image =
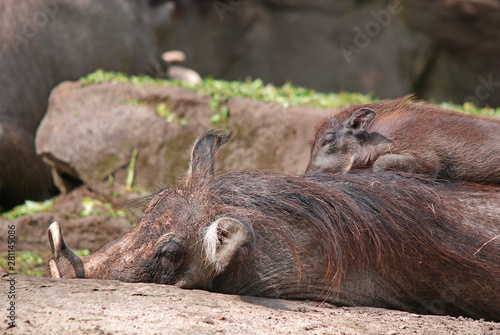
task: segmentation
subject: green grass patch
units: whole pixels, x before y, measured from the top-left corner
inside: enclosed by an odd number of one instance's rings
[[[211,121],[215,125],[228,116],[228,112],[222,108],[227,100],[233,98],[244,98],[279,103],[285,107],[298,106],[304,106],[329,109],[335,109],[354,104],[362,104],[379,101],[370,94],[366,95],[358,93],[343,92],[333,93],[321,93],[314,90],[296,86],[288,82],[282,86],[277,86],[266,84],[260,79],[247,79],[242,82],[219,80],[208,77],[198,84],[193,84],[175,80],[157,79],[146,76],[131,76],[121,73],[106,72],[99,70],[81,79],[82,86],[107,82],[116,83],[129,83],[140,86],[150,85],[155,86],[175,86],[189,89],[201,94],[205,94],[211,97],[211,108],[215,113]],[[477,114],[500,117],[500,108],[481,108],[474,106],[471,102],[467,102],[462,105],[447,103],[441,103],[436,105],[446,108],[455,110],[469,114]],[[172,118],[168,112],[166,116]]]
[[[26,215],[31,215],[39,212],[50,211],[52,210],[55,204],[55,199],[51,199],[41,202],[36,202],[28,200],[23,204],[15,207],[11,210],[0,214],[0,217],[10,220]]]
[[[114,209],[111,203],[107,202],[103,202],[99,200],[88,197],[83,197],[82,202],[83,209],[80,213],[80,217],[86,217],[96,215],[105,215],[109,217],[127,217],[131,214],[127,211],[122,209]]]
[[[19,251],[15,253],[16,257],[15,266],[15,273],[20,274],[43,277],[45,270],[45,264],[50,257],[50,252]],[[13,272],[8,270],[8,253],[0,253],[0,271],[3,272]],[[75,251],[73,252],[79,256],[87,256],[91,254],[88,249],[80,250]]]
[[[17,251],[15,254],[16,258],[15,265],[15,273],[19,274],[23,274],[33,276],[38,276],[43,277],[45,270],[45,262],[50,258],[50,253],[48,252]],[[0,256],[0,267],[1,271],[10,272],[7,271],[8,267],[8,253],[2,253]]]
[[[161,104],[156,105],[156,111],[158,115],[162,117],[169,123],[175,123],[183,125],[188,123],[190,121],[187,119],[180,118],[173,112],[172,112],[171,108],[164,103],[159,103]]]
[[[123,73],[107,72],[99,70],[80,79],[81,86],[87,86],[92,84],[109,83],[124,83],[133,84],[142,87],[146,85],[157,86],[175,86],[192,90],[198,93],[208,95],[212,98],[211,105],[211,109],[215,111],[218,110],[222,103],[232,98],[247,98],[253,100],[262,100],[262,101],[279,103],[286,107],[298,105],[322,108],[340,108],[350,104],[360,104],[372,102],[376,100],[370,95],[344,92],[327,94],[328,93],[320,93],[310,89],[294,86],[289,82],[280,87],[269,84],[265,84],[262,80],[258,79],[253,80],[249,78],[244,81],[231,81],[219,80],[208,77],[198,84],[187,83],[182,81],[166,79],[157,79],[146,76],[129,76]]]
[[[127,99],[122,101],[123,104],[125,104],[133,106],[148,106],[148,103],[140,100],[134,99],[130,97]]]
[[[129,219],[134,217],[129,211],[122,209],[117,209],[113,208],[111,203],[102,201],[88,197],[82,198],[82,205],[84,209],[79,213],[80,217],[85,217],[95,215],[105,215],[109,217],[125,217]],[[27,200],[25,204],[14,207],[12,210],[2,213],[0,213],[0,217],[8,220],[12,220],[26,215],[30,215],[41,212],[49,212],[54,209],[55,199],[50,199],[42,202],[36,202]],[[133,179],[133,175],[126,181],[130,183]]]
[[[471,102],[466,102],[462,105],[459,105],[451,103],[433,103],[443,108],[454,110],[468,114],[472,114],[485,116],[496,117],[500,117],[500,107],[494,108],[489,107],[485,107],[481,108],[476,106]]]

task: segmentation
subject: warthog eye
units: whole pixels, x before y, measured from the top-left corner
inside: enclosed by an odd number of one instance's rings
[[[185,255],[185,248],[181,244],[174,240],[169,240],[157,246],[157,257],[167,260],[172,263],[179,263]]]
[[[326,134],[322,142],[322,146],[330,145],[336,142],[336,137],[335,133],[326,133]]]

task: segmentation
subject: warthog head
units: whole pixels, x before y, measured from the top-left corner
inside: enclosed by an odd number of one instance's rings
[[[135,282],[139,281],[172,284],[182,287],[195,287],[206,288],[211,287],[211,279],[225,271],[231,262],[250,251],[250,246],[255,240],[254,233],[248,221],[230,215],[230,207],[213,198],[214,194],[204,185],[214,174],[214,161],[217,148],[229,139],[229,135],[219,132],[210,132],[199,138],[192,151],[192,157],[185,189],[176,190],[168,188],[156,194],[150,202],[140,223],[130,232],[118,240],[111,243],[91,256],[80,258],[66,247],[59,224],[54,222],[49,229],[49,239],[53,258],[47,264],[47,275],[54,277],[114,279]]]

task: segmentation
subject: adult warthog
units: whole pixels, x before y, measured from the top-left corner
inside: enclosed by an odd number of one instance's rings
[[[152,282],[233,294],[326,301],[339,305],[384,307],[420,313],[446,314],[500,320],[500,261],[499,242],[500,188],[453,183],[441,184],[411,176],[407,177],[388,172],[345,175],[317,174],[294,176],[254,171],[233,172],[220,175],[214,175],[215,155],[220,145],[228,140],[228,134],[208,131],[195,142],[185,186],[176,189],[168,188],[152,196],[142,219],[132,231],[90,256],[79,258],[65,245],[59,225],[54,222],[49,229],[52,257],[47,264],[47,276],[75,278],[115,279],[131,282]]]
[[[340,172],[347,173],[352,170],[371,169],[375,171],[394,170],[423,174],[433,178],[463,180],[489,184],[500,184],[500,119],[469,115],[414,101],[407,96],[396,100],[380,102],[364,105],[354,105],[343,109],[330,118],[323,121],[318,125],[315,137],[312,143],[310,160],[306,173],[327,172]]]
[[[55,191],[49,169],[36,154],[34,144],[35,132],[46,111],[50,92],[56,85],[65,80],[75,80],[98,69],[125,72],[131,74],[160,74],[167,71],[167,65],[161,58],[159,47],[165,38],[167,25],[174,6],[163,1],[133,0],[26,0],[2,0],[0,6],[0,207],[8,208],[27,199],[40,200],[47,197]]]

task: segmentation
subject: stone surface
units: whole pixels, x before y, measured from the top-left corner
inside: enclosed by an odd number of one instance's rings
[[[420,31],[434,43],[428,55],[429,61],[425,70],[416,86],[422,97],[439,101],[451,100],[459,103],[470,101],[480,106],[488,105],[493,106],[500,106],[500,64],[497,59],[500,49],[500,2],[496,0],[438,0],[411,1],[406,0],[405,20],[412,29]]]
[[[114,281],[51,279],[22,276],[15,276],[16,296],[15,300],[17,326],[9,329],[5,315],[9,300],[3,298],[0,304],[3,316],[0,328],[6,334],[178,334],[362,334],[492,334],[500,332],[499,323],[444,316],[417,315],[399,311],[362,307],[339,307],[314,302],[281,300],[255,297],[226,295],[197,290],[184,290],[173,286],[138,283],[134,284]],[[9,275],[1,278],[0,287],[5,292],[9,286]]]
[[[300,333],[321,334],[480,334],[494,334],[500,331],[500,325],[496,323],[444,316],[419,315],[376,308],[360,307],[336,307],[328,304],[219,294],[196,290],[184,290],[173,286],[137,283],[133,284],[114,281],[55,279],[16,276],[16,327],[8,329],[7,320],[3,318],[1,327],[5,334],[233,334],[296,334]],[[8,286],[9,276],[0,279],[3,292]],[[4,315],[9,300],[3,299],[1,305]]]
[[[157,190],[159,186],[169,184],[173,185],[179,175],[187,171],[190,149],[196,137],[204,131],[214,127],[210,120],[214,112],[210,110],[210,97],[175,87],[137,87],[131,84],[117,84],[107,83],[83,87],[78,83],[67,82],[59,86],[51,96],[49,109],[37,132],[36,144],[37,150],[54,169],[61,180],[79,180],[100,192],[108,195],[112,192],[137,197],[137,193],[131,193],[126,188],[127,172],[135,148],[138,152],[135,164],[133,188],[141,195],[146,195]],[[332,111],[311,108],[295,107],[285,109],[282,105],[244,99],[232,99],[225,102],[230,114],[229,121],[223,121],[217,126],[233,130],[233,139],[222,150],[219,168],[226,170],[237,169],[270,169],[296,173],[303,173],[308,162],[309,148],[308,140],[312,138],[315,124],[320,118],[331,115]],[[156,112],[160,104],[175,116],[174,122],[168,122]],[[69,191],[71,183],[59,181],[61,191]]]
[[[496,0],[428,0],[422,1],[400,0],[387,1],[377,0],[340,1],[322,0],[275,0],[217,1],[178,1],[178,9],[170,28],[172,32],[166,43],[166,49],[181,49],[187,53],[187,64],[204,76],[208,75],[229,80],[240,80],[249,76],[279,85],[289,80],[298,85],[329,92],[344,90],[366,93],[372,92],[379,98],[394,98],[407,93],[415,93],[427,100],[463,102],[472,101],[479,105],[500,106],[500,64],[497,59],[500,52],[500,3]],[[491,75],[492,85],[485,87],[482,78],[487,82]]]

